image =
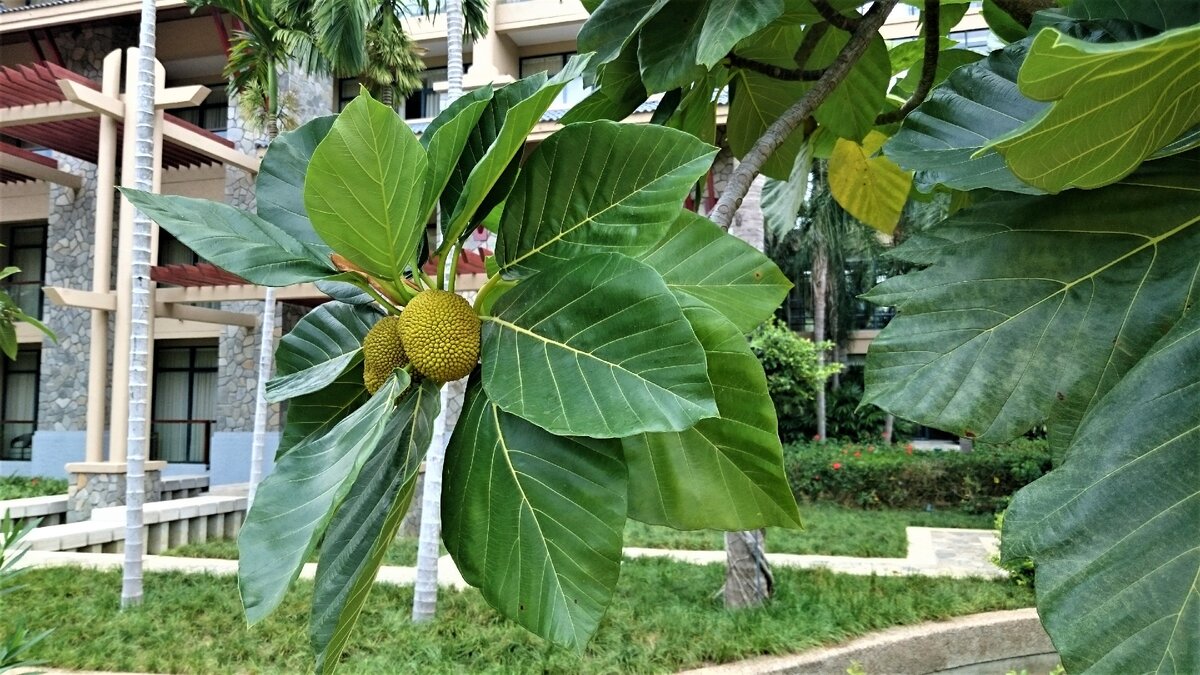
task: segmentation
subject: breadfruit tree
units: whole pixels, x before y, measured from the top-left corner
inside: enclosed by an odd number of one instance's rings
[[[583,56],[551,80],[540,74],[506,86],[473,90],[434,118],[419,139],[390,108],[361,94],[338,116],[314,120],[270,144],[257,183],[257,213],[186,197],[127,192],[128,198],[201,256],[251,282],[274,287],[313,281],[330,296],[280,341],[269,397],[290,402],[274,471],[262,484],[240,535],[240,589],[249,621],[259,621],[277,606],[311,552],[320,547],[310,628],[319,671],[334,669],[387,547],[407,510],[445,381],[470,375],[466,402],[447,449],[443,499],[444,543],[463,575],[499,612],[556,643],[582,648],[598,627],[619,576],[625,519],[690,528],[744,529],[799,525],[797,508],[783,472],[781,447],[765,377],[743,334],[770,316],[791,285],[768,258],[682,206],[689,191],[708,170],[717,149],[677,129],[599,121],[566,125],[520,159],[527,137],[559,92],[588,62]],[[484,223],[499,237],[488,275],[471,304],[455,293],[453,267],[467,234]],[[425,274],[426,224],[440,204],[443,233],[435,274]]]
[[[727,225],[747,182],[759,172],[790,181],[800,202],[808,156],[828,157],[831,194],[850,214],[887,232],[907,200],[947,191],[957,211],[944,222],[910,239],[893,254],[919,270],[890,280],[868,294],[869,300],[898,308],[898,316],[869,348],[866,400],[907,419],[969,437],[1002,442],[1043,423],[1063,459],[1059,468],[1018,493],[1004,521],[1004,554],[1036,560],[1039,612],[1069,672],[1200,672],[1200,312],[1200,3],[1195,0],[985,0],[981,12],[1003,46],[984,57],[958,48],[943,37],[965,12],[965,1],[903,0],[923,11],[922,39],[888,48],[877,27],[896,1],[878,0],[860,14],[860,0],[784,0],[705,2],[686,0],[585,0],[594,14],[580,35],[580,49],[597,51],[599,90],[567,116],[568,121],[623,117],[656,92],[662,92],[657,121],[712,140],[719,89],[729,84],[726,139],[741,162],[712,218]]]

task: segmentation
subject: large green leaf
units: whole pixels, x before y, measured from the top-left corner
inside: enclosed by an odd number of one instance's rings
[[[317,657],[317,672],[332,673],[361,611],[385,554],[395,537],[412,498],[420,464],[432,437],[434,422],[440,408],[440,387],[429,380],[424,380],[404,393],[376,448],[351,487],[344,502],[332,518],[322,545],[315,582],[310,632]]]
[[[258,487],[255,500],[238,537],[239,555],[239,587],[248,622],[252,624],[264,619],[283,599],[288,588],[317,544],[329,521],[331,511],[341,502],[371,450],[377,445],[396,406],[396,397],[409,384],[405,371],[397,371],[364,406],[347,416],[325,435],[293,449],[277,461],[272,472]]]
[[[318,234],[341,255],[374,276],[394,280],[402,280],[425,229],[422,199],[428,161],[425,151],[407,124],[389,107],[363,94],[352,101],[339,116],[312,156],[304,188],[305,206]]]
[[[977,152],[991,140],[1018,127],[1026,120],[1036,117],[1046,106],[1020,95],[1016,79],[1030,41],[1023,40],[992,53],[985,60],[959,68],[942,84],[935,88],[921,105],[906,117],[899,132],[883,147],[886,156],[903,168],[915,171],[914,181],[917,187],[927,192],[939,184],[962,190],[970,190],[982,187],[1037,195],[1042,191],[1019,180],[1005,165],[1003,157],[993,150],[976,157]]]
[[[350,367],[361,361],[362,340],[380,316],[378,312],[367,306],[330,302],[321,305],[304,316],[289,333],[283,336],[275,355],[277,375],[266,384],[267,401],[276,402],[319,391],[329,385]]]
[[[304,205],[304,183],[309,163],[318,145],[328,133],[337,117],[332,115],[314,119],[292,131],[282,133],[271,142],[263,159],[255,183],[256,210],[259,216],[277,226],[298,240],[329,254],[329,247],[314,230]]]
[[[664,92],[684,86],[704,75],[708,68],[698,65],[698,53],[710,0],[668,0],[667,5],[647,20],[639,32],[638,55],[642,78],[649,92]]]
[[[727,56],[738,42],[765,27],[781,15],[784,9],[784,0],[720,0],[716,2],[709,0],[696,54],[696,62],[707,68],[711,68]]]
[[[885,41],[880,34],[872,37],[862,57],[857,61],[844,81],[829,94],[825,101],[814,113],[814,118],[823,126],[843,138],[859,141],[871,130],[886,98],[888,84],[891,77],[891,65]],[[849,34],[831,29],[819,40],[806,67],[811,68],[824,68],[832,64],[839,56],[849,38]]]
[[[681,204],[693,185],[706,173],[717,150],[685,133],[659,126],[627,125],[603,121],[569,125],[540,144],[525,162],[502,215],[495,254],[500,267],[508,273],[527,274],[568,259],[603,251],[612,251],[637,256],[655,244],[678,215]]]
[[[599,5],[579,31],[578,38],[578,49],[581,53],[596,52],[597,63],[606,63],[616,58],[628,41],[630,41],[646,22],[667,4],[667,0],[607,0]]]
[[[288,403],[286,418],[279,445],[276,451],[276,461],[295,448],[306,444],[325,435],[337,424],[368,401],[370,397],[364,386],[363,367],[360,361],[341,374],[330,384],[318,391],[291,399]]]
[[[330,261],[313,247],[300,241],[277,226],[255,215],[218,202],[173,195],[160,195],[122,188],[121,192],[130,202],[204,259],[252,283],[267,286],[285,286],[328,278],[339,274]]]
[[[1200,343],[1200,311],[1194,306],[1085,418],[1064,465],[1018,492],[1006,514],[1003,539],[1005,556],[1035,558],[1039,614],[1069,672],[1122,673],[1200,673],[1200,487]]]
[[[487,85],[473,90],[458,98],[429,123],[419,140],[426,149],[429,163],[423,199],[423,209],[426,221],[430,217],[440,195],[447,184],[472,133],[494,95],[491,85]]]
[[[781,81],[753,71],[740,71],[734,79],[727,121],[727,135],[730,148],[736,157],[744,157],[772,124],[808,90],[807,83]],[[761,171],[765,176],[785,181],[789,176],[796,157],[805,146],[804,130],[802,126],[792,132],[778,148],[766,160]]]
[[[1200,154],[1192,153],[1150,163],[1124,181],[1094,191],[1072,191],[1048,198],[1001,194],[960,212],[926,234],[916,234],[895,255],[930,268],[888,280],[867,295],[873,303],[896,306],[899,314],[870,346],[864,401],[921,424],[987,440],[1006,440],[1048,419],[1055,442],[1068,443],[1080,419],[1182,314],[1198,293],[1200,234]]]
[[[602,253],[561,262],[520,283],[497,300],[491,316],[482,317],[483,382],[489,396],[500,408],[557,434],[612,438],[648,431],[679,431],[718,413],[705,369],[703,350],[667,286],[652,268],[620,254]]]
[[[683,529],[746,530],[769,526],[798,526],[800,522],[795,500],[786,477],[774,405],[769,395],[764,371],[742,332],[719,313],[696,300],[688,300],[683,310],[706,352],[707,364],[720,416],[698,422],[694,427],[680,432],[644,434],[625,438],[621,441],[629,472],[629,516],[638,520]]]
[[[1022,92],[1034,100],[1055,102],[1048,111],[993,142],[1019,179],[1053,193],[1070,187],[1093,188],[1111,183],[1133,172],[1148,156],[1200,121],[1200,26],[1169,31],[1146,40],[1099,45],[1063,35],[1052,28],[1044,29],[1035,37],[1017,79]]]
[[[442,211],[451,215],[443,221],[446,243],[457,241],[473,217],[481,219],[496,205],[504,200],[516,177],[515,155],[524,147],[526,138],[567,83],[582,74],[591,56],[574,56],[559,73],[549,79],[542,73],[523,79],[497,90],[470,135],[449,178],[441,198]]]
[[[619,575],[626,508],[626,474],[617,442],[555,436],[505,411],[489,400],[476,372],[469,387],[463,411],[447,448],[443,501],[444,543],[467,581],[479,587],[487,601],[506,616],[539,635],[560,644],[582,649],[595,631],[609,603]]]
[[[647,90],[641,78],[635,40],[631,41],[621,52],[616,59],[600,66],[598,77],[598,88],[583,100],[573,106],[559,121],[564,125],[602,119],[619,121],[630,115],[643,103],[647,100]]]
[[[770,259],[739,238],[727,233],[707,219],[690,212],[683,212],[654,249],[643,256],[642,261],[657,270],[672,291],[690,296],[705,303],[720,312],[743,332],[749,332],[772,315],[793,285]]]

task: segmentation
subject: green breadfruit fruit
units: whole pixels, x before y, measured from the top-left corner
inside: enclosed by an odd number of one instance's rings
[[[379,320],[368,332],[363,340],[364,362],[364,383],[369,393],[374,394],[387,380],[397,368],[401,368],[409,363],[399,331],[400,318],[396,316],[388,316]]]
[[[481,322],[470,304],[463,298],[449,291],[427,290],[418,293],[399,316],[399,329],[401,340],[414,368],[420,373],[439,384],[467,377],[479,359]]]

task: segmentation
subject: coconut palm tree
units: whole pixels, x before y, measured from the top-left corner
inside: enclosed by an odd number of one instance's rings
[[[143,595],[142,562],[144,549],[143,530],[143,510],[145,494],[144,466],[147,443],[147,396],[149,355],[148,351],[150,310],[149,286],[152,227],[148,216],[136,209],[133,224],[132,269],[117,271],[133,275],[131,311],[129,405],[126,466],[126,527],[121,600],[122,608],[139,605]],[[156,7],[154,0],[142,0],[136,90],[128,93],[135,96],[135,120],[124,120],[135,125],[134,170],[133,189],[152,190],[155,114],[154,100],[155,96]]]
[[[427,622],[435,617],[437,598],[437,568],[441,523],[440,513],[441,485],[446,446],[445,432],[447,408],[447,386],[441,389],[441,409],[435,424],[435,434],[426,458],[426,470],[422,494],[421,519],[418,547],[417,574],[414,587],[413,622]],[[462,95],[463,61],[462,46],[463,26],[463,0],[446,0],[447,31],[448,103]]]

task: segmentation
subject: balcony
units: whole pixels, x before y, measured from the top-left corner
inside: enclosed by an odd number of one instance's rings
[[[579,0],[501,0],[495,9],[495,31],[504,34],[519,46],[538,45],[574,41],[580,28],[590,15]]]

